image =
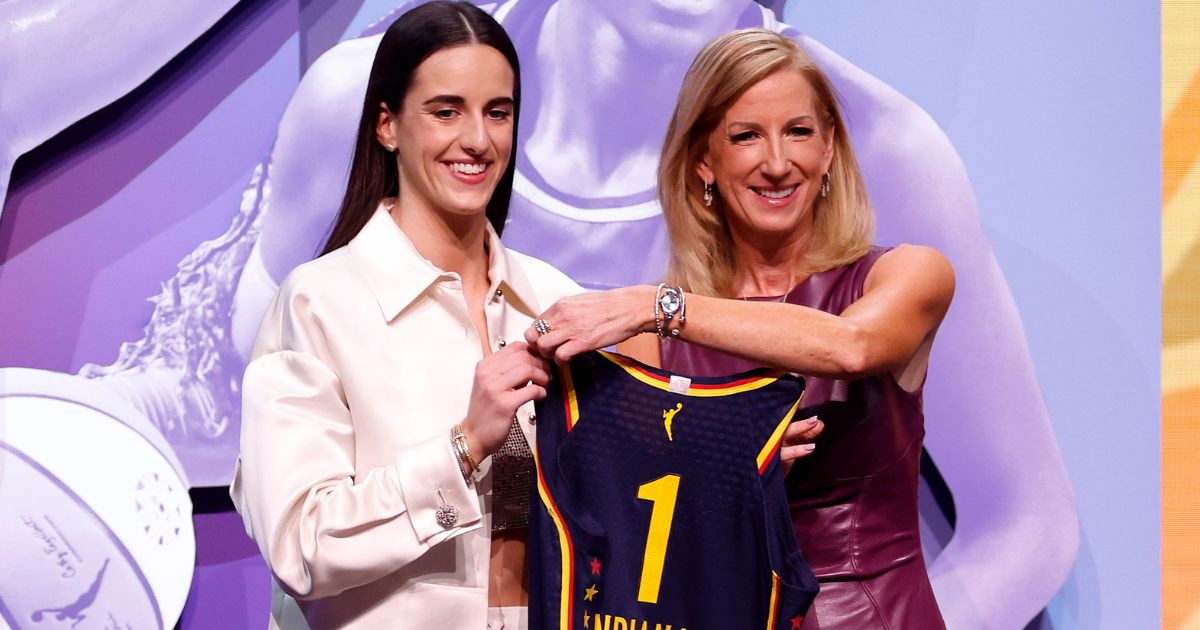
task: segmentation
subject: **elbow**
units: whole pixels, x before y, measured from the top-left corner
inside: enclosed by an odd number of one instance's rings
[[[1044,537],[1044,546],[1040,555],[1044,563],[1044,569],[1053,576],[1058,584],[1065,583],[1076,563],[1081,539],[1081,532],[1077,509],[1072,492],[1070,497],[1058,502],[1058,509],[1048,511],[1044,516],[1040,528]]]
[[[872,364],[871,344],[865,331],[857,325],[851,324],[842,338],[832,350],[831,362],[836,377],[843,378],[855,378],[868,375],[871,370]]]
[[[294,599],[303,601],[317,599],[326,595],[311,578],[307,573],[288,570],[282,570],[271,564],[272,575],[283,591],[289,596]]]
[[[331,553],[319,551],[317,542],[322,535],[306,536],[292,532],[290,536],[282,533],[276,535],[262,551],[265,560],[279,586],[291,597],[298,600],[312,600],[337,595],[355,585]]]
[[[311,562],[275,561],[273,555],[268,562],[273,576],[283,591],[296,600],[314,600],[337,595],[348,589],[347,585],[335,577],[332,572],[323,569],[320,565]]]
[[[341,588],[336,588],[327,583],[323,584],[311,581],[308,582],[309,588],[305,590],[300,590],[280,579],[279,582],[282,590],[294,599],[301,601],[306,601],[315,600],[338,595],[342,593],[345,589]],[[277,575],[275,579],[279,579]]]

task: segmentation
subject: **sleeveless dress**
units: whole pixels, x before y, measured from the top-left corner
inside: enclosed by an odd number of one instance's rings
[[[889,373],[852,381],[807,377],[807,392],[797,419],[817,415],[826,423],[813,454],[797,460],[788,477],[787,484],[793,527],[801,550],[822,587],[802,626],[803,630],[937,630],[945,627],[929,581],[919,537],[918,510],[918,474],[924,433],[922,392],[905,392]],[[866,256],[846,266],[814,274],[786,295],[787,302],[839,314],[862,295],[865,278],[885,249],[873,248]],[[660,342],[662,367],[672,372],[708,376],[732,374],[756,367],[752,362],[674,339]]]

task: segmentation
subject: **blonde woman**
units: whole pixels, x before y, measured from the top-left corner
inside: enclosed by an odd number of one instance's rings
[[[527,339],[545,356],[564,360],[579,352],[617,342],[619,350],[651,365],[689,374],[728,374],[759,365],[779,367],[808,376],[804,420],[791,426],[783,458],[796,460],[788,481],[794,527],[801,549],[823,585],[803,628],[945,628],[926,570],[919,537],[917,487],[923,436],[922,390],[932,342],[954,294],[955,277],[946,257],[931,248],[909,245],[886,249],[871,246],[874,221],[842,117],[828,80],[794,40],[765,29],[745,29],[717,38],[701,52],[688,73],[668,132],[659,169],[660,197],[672,241],[667,282],[659,287],[634,287],[563,299],[541,316],[551,331],[527,330]],[[814,444],[802,445],[805,436],[821,431]]]

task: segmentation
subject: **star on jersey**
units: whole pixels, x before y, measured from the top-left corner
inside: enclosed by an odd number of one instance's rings
[[[600,576],[601,564],[597,558],[593,557],[590,563],[590,566],[592,575]]]
[[[598,592],[598,589],[593,585],[588,587],[585,591],[585,601],[592,601],[594,597]]]
[[[791,623],[791,628],[794,630],[801,628],[801,623],[803,619],[803,615],[797,615],[790,619]]]
[[[673,441],[672,425],[674,417],[682,408],[682,403],[677,403],[674,409],[663,411],[664,426],[669,441]]]

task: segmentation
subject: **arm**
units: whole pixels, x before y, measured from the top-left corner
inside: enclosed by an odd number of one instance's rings
[[[354,465],[354,426],[337,377],[319,358],[301,352],[279,351],[258,358],[249,365],[244,378],[242,448],[231,492],[236,506],[274,576],[287,591],[299,599],[323,598],[379,579],[420,557],[428,548],[479,526],[482,518],[474,498],[453,461],[448,440],[434,439],[399,450],[393,464],[356,476]],[[445,500],[461,509],[457,527],[445,530],[428,521],[437,499],[427,495],[435,488],[442,488]],[[406,485],[419,474],[428,477],[423,484]]]
[[[325,597],[377,580],[420,557],[429,548],[480,526],[482,519],[475,491],[468,487],[459,470],[448,439],[442,436],[400,448],[391,464],[357,475],[354,463],[355,426],[339,376],[331,367],[330,353],[311,307],[311,298],[287,282],[271,306],[244,377],[241,453],[231,491],[237,508],[273,574],[288,592],[301,599]],[[461,510],[456,528],[444,528],[435,523],[439,489],[443,499]]]
[[[929,342],[950,303],[954,289],[954,274],[945,258],[931,248],[903,246],[883,255],[867,276],[862,297],[839,315],[794,305],[688,296],[688,324],[680,331],[682,339],[766,365],[804,374],[850,379],[883,372],[900,373],[914,357],[921,358],[917,348]]]
[[[430,548],[479,527],[482,521],[477,491],[465,482],[447,432],[396,449],[388,464],[361,472],[355,465],[355,442],[374,438],[356,420],[323,330],[336,326],[329,309],[289,279],[271,307],[244,378],[242,452],[231,493],[251,535],[278,581],[297,598],[321,598],[376,581],[416,560]],[[477,461],[497,449],[506,435],[516,408],[543,393],[548,376],[521,344],[513,344],[478,363],[464,428]],[[455,506],[460,513],[454,527],[443,527],[435,511],[443,503]],[[456,419],[443,419],[447,427]]]
[[[881,257],[867,277],[863,297],[839,315],[792,304],[741,301],[687,294],[687,323],[681,330],[681,339],[769,366],[794,372],[838,378],[853,378],[887,371],[901,372],[930,338],[947,309],[954,290],[954,274],[944,257],[929,248],[907,246],[896,249]],[[532,330],[526,336],[543,355],[562,362],[580,352],[603,347],[655,329],[652,310],[654,287],[632,287],[565,298],[542,315],[555,329],[542,337]],[[645,345],[644,338],[631,342],[635,348]]]

